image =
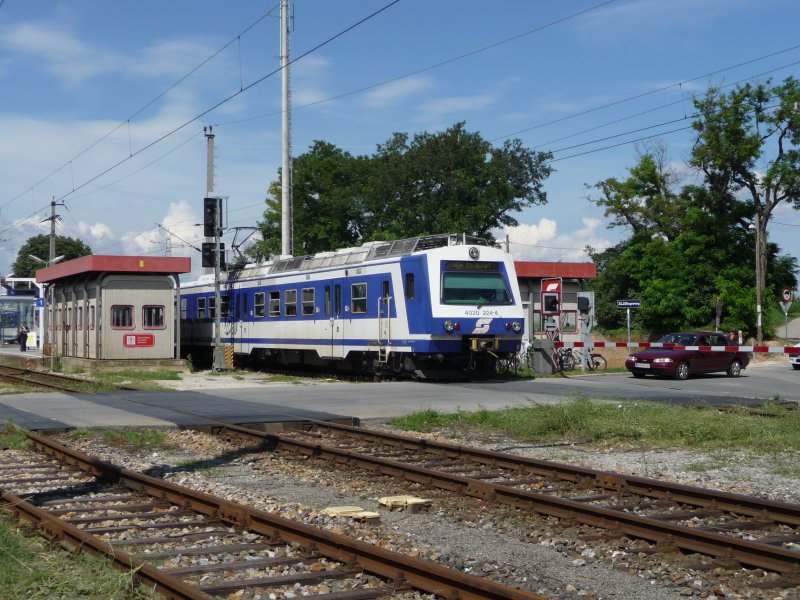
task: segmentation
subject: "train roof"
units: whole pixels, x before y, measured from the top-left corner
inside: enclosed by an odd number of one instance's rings
[[[382,258],[409,255],[415,252],[456,245],[477,245],[488,246],[486,239],[460,234],[438,234],[440,235],[421,236],[388,242],[377,241],[364,243],[361,247],[341,249],[334,252],[326,252],[305,256],[285,258],[275,260],[268,272],[273,273],[298,270],[309,270],[325,267],[359,263]]]

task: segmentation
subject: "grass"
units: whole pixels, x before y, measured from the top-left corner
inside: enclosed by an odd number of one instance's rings
[[[133,573],[120,571],[111,566],[110,561],[83,553],[75,555],[52,545],[39,536],[27,537],[14,521],[0,512],[0,600],[49,600],[55,598],[111,598],[125,600],[140,600],[158,598],[144,589],[135,588],[133,584]]]
[[[0,448],[13,449],[26,449],[29,445],[29,441],[25,434],[24,430],[16,426],[12,422],[8,421],[0,432]]]
[[[85,428],[71,431],[69,435],[80,437],[96,437],[101,439],[109,445],[118,447],[122,446],[137,450],[149,450],[163,448],[165,445],[166,435],[166,431],[155,429],[113,428]]]
[[[696,408],[644,402],[593,403],[583,396],[564,404],[519,407],[495,411],[481,410],[474,412],[443,413],[433,410],[423,411],[393,420],[394,425],[416,431],[429,431],[439,428],[457,426],[499,430],[525,441],[548,442],[561,441],[584,442],[630,443],[652,448],[719,449],[738,449],[767,454],[775,454],[789,450],[800,450],[800,411],[777,405],[765,406],[772,415],[756,414],[746,408],[721,411],[710,407]]]
[[[169,370],[154,370],[150,371],[142,370],[121,370],[117,371],[98,371],[93,374],[93,382],[100,387],[109,388],[115,388],[122,385],[135,387],[142,390],[159,391],[166,389],[156,383],[159,381],[176,380],[180,380],[180,375],[178,372]]]

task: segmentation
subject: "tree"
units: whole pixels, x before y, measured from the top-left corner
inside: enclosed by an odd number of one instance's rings
[[[360,239],[363,226],[363,214],[360,198],[360,192],[367,161],[366,157],[355,157],[331,144],[323,141],[315,141],[308,152],[294,159],[292,172],[294,254],[301,255],[353,245]],[[279,180],[271,184],[265,219],[260,225],[264,243],[261,248],[272,254],[280,252],[281,184]]]
[[[478,133],[466,131],[465,123],[459,122],[442,133],[419,133],[409,142],[408,134],[398,133],[380,147],[371,161],[370,176],[364,190],[366,212],[365,239],[390,239],[448,232],[464,232],[492,240],[491,229],[519,224],[512,214],[527,207],[548,202],[542,183],[553,172],[548,163],[552,155],[529,150],[517,139],[506,141],[501,148],[494,147]]]
[[[49,257],[49,250],[50,236],[46,234],[39,234],[28,239],[19,250],[17,258],[11,267],[15,277],[34,277],[37,270],[43,268],[43,264],[32,259],[31,255],[43,260],[47,261]],[[55,250],[56,256],[64,255],[64,260],[69,260],[83,256],[92,254],[91,248],[82,241],[70,237],[56,236],[55,243]]]
[[[631,237],[607,251],[590,253],[598,265],[598,277],[593,286],[597,294],[596,315],[600,324],[606,327],[621,327],[625,315],[616,308],[615,301],[621,298],[636,298],[642,301],[642,308],[634,313],[634,324],[652,333],[660,333],[687,328],[705,328],[713,321],[717,300],[723,303],[723,327],[754,332],[756,327],[753,310],[752,268],[747,259],[752,256],[752,235],[748,230],[750,203],[733,196],[727,188],[688,185],[676,191],[672,187],[676,181],[660,167],[667,161],[651,154],[643,154],[626,180],[608,179],[593,186],[604,194],[594,201],[605,208],[612,225],[631,228]],[[770,280],[794,287],[794,258],[780,257],[778,247],[772,244],[769,249],[775,258],[771,261]]]
[[[464,123],[458,123],[444,132],[416,134],[410,141],[407,133],[396,133],[371,156],[354,156],[327,142],[316,141],[308,152],[296,158],[293,165],[293,182],[295,254],[308,254],[356,245],[364,241],[401,238],[449,232],[462,232],[491,239],[491,228],[518,224],[512,214],[530,205],[547,203],[542,181],[552,172],[547,163],[551,155],[525,149],[519,140],[510,140],[497,149],[477,133],[467,132]],[[264,241],[251,250],[251,254],[277,252],[280,247],[280,181],[271,185],[261,229]]]
[[[767,291],[768,224],[774,210],[782,202],[792,204],[796,210],[800,205],[800,82],[789,76],[782,84],[772,87],[768,84],[738,86],[726,96],[718,87],[711,87],[705,97],[694,101],[698,115],[693,125],[698,134],[692,153],[691,164],[702,171],[710,188],[720,193],[743,194],[751,204],[757,248],[758,263],[756,267],[756,302],[760,308],[762,301],[762,291]],[[757,323],[757,338],[760,343],[763,337],[762,325]]]

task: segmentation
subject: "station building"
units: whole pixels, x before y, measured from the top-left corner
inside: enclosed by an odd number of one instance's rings
[[[89,255],[38,270],[36,274],[37,284],[47,284],[45,307],[46,344],[44,354],[69,359],[82,359],[90,361],[173,360],[180,357],[179,321],[175,306],[179,302],[180,286],[179,276],[191,271],[191,259],[180,257],[157,257]]]
[[[556,318],[560,336],[565,340],[574,339],[589,333],[594,322],[594,293],[585,291],[587,281],[595,279],[597,275],[597,265],[591,262],[554,262],[514,261],[524,307],[526,311],[525,328],[525,339],[546,338],[548,329]],[[546,316],[547,310],[543,310],[543,296],[547,294],[544,287],[558,283],[558,315],[547,320]],[[578,308],[578,297],[588,298],[589,313],[581,314]]]

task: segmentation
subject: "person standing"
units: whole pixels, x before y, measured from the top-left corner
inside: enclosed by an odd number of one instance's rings
[[[27,340],[29,331],[26,324],[23,323],[19,331],[19,340],[20,350],[24,353],[27,349]]]

